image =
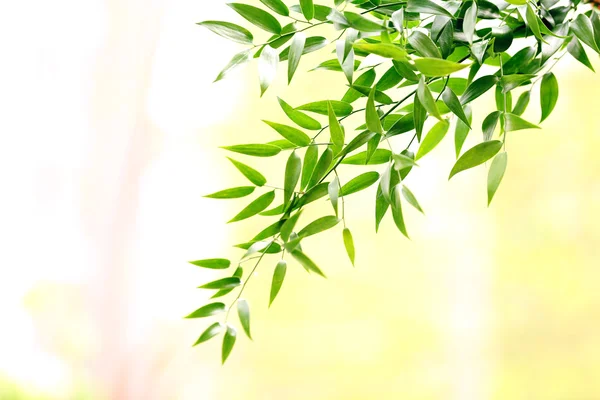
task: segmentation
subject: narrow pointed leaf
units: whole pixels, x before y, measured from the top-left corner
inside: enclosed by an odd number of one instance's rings
[[[204,342],[205,342],[219,334],[223,331],[224,327],[224,325],[219,322],[216,322],[208,327],[201,335],[198,339],[194,344],[193,346],[195,346]]]
[[[237,53],[230,61],[221,71],[216,78],[214,82],[224,79],[228,74],[236,68],[248,62],[249,60],[249,51],[242,51],[244,52]]]
[[[202,318],[212,316],[221,313],[225,311],[225,304],[220,302],[214,302],[216,303],[211,303],[204,306],[198,309],[184,318]]]
[[[458,158],[462,149],[462,147],[471,128],[461,120],[457,120],[455,130],[455,148],[456,158]],[[473,122],[472,121],[472,113],[470,105],[466,105],[464,109],[469,123]]]
[[[251,167],[243,163],[228,157],[227,157],[232,164],[246,177],[249,181],[258,186],[263,186],[267,181],[265,177],[260,173]]]
[[[315,8],[313,2],[313,0],[299,0],[302,13],[307,20],[310,20],[314,18]]]
[[[450,173],[449,180],[458,173],[484,163],[496,155],[500,150],[502,146],[502,141],[497,140],[483,142],[466,151],[456,162]]]
[[[554,74],[550,72],[544,75],[541,82],[540,91],[540,97],[542,114],[540,122],[544,121],[551,113],[556,105],[558,99],[559,91],[558,82]]]
[[[290,126],[264,120],[262,121],[264,122],[276,131],[287,140],[299,146],[307,146],[311,141],[310,137],[306,134],[300,130]]]
[[[369,171],[371,172],[366,172],[354,178],[348,182],[341,188],[340,193],[341,196],[347,196],[353,193],[363,190],[367,188],[376,182],[379,178],[379,173],[373,171]]]
[[[355,264],[355,248],[353,238],[351,232],[348,228],[344,228],[343,233],[343,240],[346,251],[351,262],[354,267]]]
[[[307,186],[316,166],[318,158],[318,147],[314,145],[312,146],[308,146],[305,153],[302,171],[301,180],[301,191]]]
[[[231,263],[228,259],[218,258],[214,258],[212,259],[207,259],[192,261],[189,262],[196,266],[211,269],[226,269],[230,267]]]
[[[338,205],[339,195],[340,185],[338,177],[337,176],[329,183],[328,188],[328,192],[336,217],[338,216]]]
[[[297,184],[300,178],[301,171],[302,167],[300,158],[294,150],[290,155],[286,164],[284,184],[284,205],[287,205],[291,199],[294,192]]]
[[[408,0],[408,2],[405,11],[412,13],[421,13],[439,15],[446,16],[454,19],[454,17],[448,10],[434,2],[430,0]]]
[[[207,283],[198,287],[202,289],[228,289],[237,287],[241,284],[240,279],[236,277],[227,277]]]
[[[297,110],[301,110],[308,111],[328,116],[329,112],[329,107],[328,105],[330,102],[336,115],[340,117],[348,115],[352,112],[353,108],[350,104],[342,101],[328,100],[324,100],[322,101],[318,101],[305,104],[296,108]]]
[[[334,154],[338,154],[343,148],[345,139],[345,135],[342,127],[339,122],[331,104],[331,102],[328,102],[329,126],[331,141],[333,144],[332,149]]]
[[[287,264],[285,260],[280,260],[277,264],[273,275],[270,292],[269,308],[273,302],[278,294],[280,290],[286,274],[287,268]]]
[[[275,195],[274,191],[272,191],[262,195],[252,202],[232,219],[229,222],[229,223],[243,220],[251,217],[263,211],[271,204],[274,199]]]
[[[289,16],[289,10],[288,8],[283,1],[279,0],[260,0],[260,1],[272,10],[279,14],[283,16]]]
[[[410,45],[418,52],[420,56],[428,58],[439,59],[443,58],[439,49],[430,37],[419,31],[414,31],[408,38]]]
[[[345,19],[351,27],[359,31],[364,32],[378,32],[386,29],[378,23],[372,21],[358,14],[351,12],[345,11],[343,15]]]
[[[227,329],[224,336],[222,347],[222,363],[224,364],[228,358],[234,346],[237,336],[237,332],[235,328],[231,325],[227,325]]]
[[[297,233],[300,238],[304,238],[324,231],[332,228],[337,225],[341,221],[335,216],[324,216],[310,223]]]
[[[277,146],[265,144],[247,144],[243,145],[239,145],[227,146],[222,147],[223,149],[234,152],[251,156],[260,157],[269,157],[274,156],[280,153],[281,149]]]
[[[259,8],[250,5],[238,3],[230,3],[226,4],[251,23],[264,30],[278,35],[283,29],[277,19],[267,12]]]
[[[464,105],[474,100],[482,95],[495,86],[499,78],[495,76],[491,75],[487,75],[480,78],[472,82],[467,88],[461,97],[460,101],[462,105]]]
[[[237,307],[239,319],[244,331],[248,338],[252,339],[251,335],[250,326],[250,310],[248,302],[244,299],[239,299],[237,302]]]
[[[277,99],[281,107],[288,117],[291,120],[299,126],[306,129],[313,130],[318,130],[322,128],[320,122],[309,116],[297,110],[296,110],[280,98]]]
[[[419,159],[431,151],[439,144],[446,134],[449,128],[449,122],[446,120],[441,120],[434,125],[423,140],[420,145],[415,158],[417,160]]]
[[[374,99],[375,91],[375,87],[373,87],[368,98],[365,112],[367,129],[368,129],[372,132],[381,134],[383,131],[381,123],[379,116],[375,107]]]
[[[326,279],[326,276],[316,264],[305,254],[299,250],[294,250],[291,254],[307,271],[316,273]]]
[[[392,215],[395,223],[397,227],[400,231],[405,237],[409,238],[406,227],[403,215],[401,200],[402,195],[401,194],[401,190],[400,185],[396,185],[393,190],[391,209],[392,207]]]
[[[419,98],[420,102],[429,114],[440,120],[442,119],[437,107],[435,100],[430,90],[426,84],[424,77],[421,77],[418,85],[417,94]]]
[[[470,123],[458,98],[454,92],[448,87],[442,92],[442,99],[446,105],[466,126],[470,128]]]
[[[518,116],[510,113],[506,113],[504,121],[505,121],[505,131],[508,132],[519,130],[528,129],[541,129],[539,126],[529,122]]]
[[[518,116],[522,115],[526,109],[529,103],[530,99],[530,93],[531,93],[528,89],[528,91],[523,92],[519,97],[515,106],[512,111],[512,113]]]
[[[354,43],[353,47],[357,50],[368,53],[378,55],[385,58],[388,58],[399,61],[403,61],[407,59],[407,53],[405,49],[399,46],[393,44],[387,43],[369,43],[361,42],[359,43]]]
[[[301,56],[302,56],[306,40],[305,34],[301,32],[297,32],[294,36],[291,43],[289,52],[288,65],[288,84],[290,83],[297,68],[299,64]]]
[[[253,44],[253,36],[251,32],[244,28],[238,25],[229,22],[219,21],[204,21],[197,24],[202,26],[223,37],[236,42],[243,44]]]
[[[275,49],[270,46],[265,46],[259,58],[258,64],[259,76],[259,80],[261,92],[261,97],[268,88],[275,77],[277,70],[277,65],[279,61],[279,55],[276,49]]]
[[[469,66],[469,64],[463,64],[439,58],[418,58],[414,60],[415,66],[419,72],[426,76],[431,77],[439,77],[449,75],[453,73],[463,69]]]
[[[410,204],[419,211],[424,214],[424,212],[421,207],[413,193],[407,187],[403,185],[402,188],[402,193],[404,197],[407,201]]]
[[[255,191],[255,187],[251,186],[241,186],[243,187],[238,187],[227,189],[203,196],[207,198],[220,199],[230,199],[241,198],[249,195]]]
[[[467,10],[464,17],[463,22],[463,32],[465,35],[469,44],[473,44],[473,38],[475,31],[475,27],[477,20],[477,5],[474,1],[471,6]]]
[[[323,153],[319,159],[315,167],[307,187],[311,188],[319,183],[319,182],[325,175],[329,169],[332,163],[333,159],[333,152],[329,146]]]
[[[488,202],[488,206],[490,205],[493,198],[504,176],[507,164],[507,152],[503,152],[496,155],[496,156],[492,162],[488,173],[487,186]]]

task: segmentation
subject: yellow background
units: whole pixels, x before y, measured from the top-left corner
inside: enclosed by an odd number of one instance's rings
[[[600,261],[600,174],[598,104],[600,78],[567,56],[556,69],[561,91],[557,108],[541,129],[515,132],[507,138],[508,171],[491,207],[486,207],[485,168],[480,167],[446,180],[454,159],[451,134],[406,180],[427,214],[404,207],[411,241],[401,236],[387,215],[378,234],[374,234],[374,187],[346,200],[346,216],[357,246],[357,268],[352,267],[344,254],[340,228],[306,240],[303,247],[328,275],[327,281],[307,274],[293,261],[277,301],[267,310],[269,284],[276,258],[266,258],[244,296],[251,302],[253,343],[241,334],[228,363],[221,368],[219,340],[190,348],[209,321],[180,318],[207,302],[207,295],[194,287],[221,274],[187,265],[189,259],[241,256],[229,245],[245,241],[271,221],[264,218],[224,225],[248,200],[219,201],[202,198],[203,194],[246,183],[217,146],[279,139],[260,119],[286,122],[275,95],[293,104],[342,96],[346,86],[343,75],[324,71],[305,73],[322,60],[327,50],[303,58],[291,88],[285,84],[286,65],[281,63],[279,78],[260,100],[255,63],[233,73],[225,82],[210,83],[240,47],[193,24],[203,19],[225,19],[249,26],[222,3],[193,0],[62,0],[14,2],[0,16],[0,35],[5,53],[0,69],[1,109],[0,181],[3,187],[0,227],[2,277],[0,281],[0,399],[452,399],[461,400],[600,399]],[[282,180],[282,157],[275,160],[247,160],[277,185]],[[476,127],[493,106],[492,96],[475,102]],[[321,200],[302,218],[330,213],[330,206]],[[526,118],[539,121],[539,100],[534,93]],[[365,169],[347,165],[340,174],[344,182]],[[480,129],[474,129],[465,147],[480,141]],[[350,119],[347,132],[362,122]],[[600,64],[588,48],[597,70]]]

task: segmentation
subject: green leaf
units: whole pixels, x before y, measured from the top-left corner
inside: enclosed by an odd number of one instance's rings
[[[315,144],[311,146],[308,146],[305,153],[300,186],[302,191],[307,186],[312,175],[314,171],[318,158],[318,148]]]
[[[301,214],[302,214],[302,209],[295,214],[286,220],[283,224],[281,228],[281,238],[286,242],[288,241]]]
[[[396,185],[393,190],[392,201],[391,205],[392,211],[392,215],[395,223],[397,227],[400,231],[405,237],[409,238],[404,220],[402,209],[401,198],[401,190],[400,185]]]
[[[286,164],[284,184],[284,205],[287,205],[291,199],[294,192],[297,184],[300,178],[302,167],[300,158],[294,150],[290,155]]]
[[[249,181],[258,186],[263,186],[267,181],[265,177],[260,173],[251,167],[245,164],[231,158],[227,157],[233,164]]]
[[[236,277],[227,277],[207,283],[198,287],[198,288],[203,289],[228,289],[237,287],[241,284],[240,279]]]
[[[369,87],[373,84],[376,77],[375,69],[369,69],[361,75],[354,81],[354,85]],[[362,93],[350,87],[342,99],[342,101],[347,103],[351,103],[355,101],[361,97]]]
[[[281,247],[278,243],[270,241],[252,241],[248,242],[234,245],[235,247],[247,250],[243,258],[245,258],[252,254],[257,253],[272,254],[276,254],[282,251]]]
[[[431,129],[423,140],[417,152],[415,159],[417,160],[424,156],[432,150],[439,144],[446,134],[449,128],[449,122],[446,120],[439,120]]]
[[[446,9],[430,0],[408,0],[408,2],[405,11],[411,13],[421,13],[439,15],[449,17],[454,19],[454,16]]]
[[[324,216],[310,223],[298,232],[298,236],[303,239],[304,238],[321,232],[329,229],[335,226],[339,223],[340,219],[335,216]]]
[[[530,90],[523,92],[519,97],[515,106],[512,112],[514,114],[519,116],[523,114],[529,103],[530,99]]]
[[[384,92],[377,90],[377,86],[374,86],[373,88],[361,86],[355,84],[350,87],[363,95],[367,97],[369,96],[372,89],[375,89],[374,97],[374,101],[379,103],[386,104],[392,104],[393,100],[387,95]]]
[[[401,171],[407,168],[411,168],[414,166],[418,166],[418,165],[414,160],[413,158],[401,153],[399,154],[393,154],[394,165],[394,169],[397,171]]]
[[[280,204],[280,205],[273,208],[260,213],[259,214],[259,215],[264,216],[273,216],[281,214],[284,212],[285,208],[283,204]]]
[[[512,44],[513,40],[513,34],[512,29],[506,25],[502,25],[497,27],[492,27],[491,31],[491,35],[493,39],[493,51],[496,53],[501,53],[509,49]]]
[[[221,313],[225,311],[225,304],[220,302],[214,302],[216,303],[211,303],[204,306],[198,309],[184,318],[202,318],[215,315]]]
[[[355,55],[352,46],[348,44],[350,39],[347,33],[345,41],[341,39],[336,42],[336,55],[340,64],[340,66],[349,84],[351,84],[353,80],[354,66],[354,57]]]
[[[302,55],[310,53],[318,50],[330,43],[326,38],[319,36],[315,36],[313,37],[308,37],[306,40],[303,51],[302,50]],[[283,62],[284,61],[288,60],[290,48],[288,47],[283,50],[279,55],[279,61]]]
[[[214,82],[218,81],[225,78],[228,74],[236,68],[244,64],[249,61],[249,54],[248,49],[244,51],[236,54],[231,60],[224,68],[219,74],[216,78]]]
[[[282,150],[278,147],[273,145],[263,144],[246,144],[242,145],[225,146],[221,148],[234,152],[251,156],[260,157],[269,157],[277,155]]]
[[[499,82],[503,89],[502,90],[503,93],[506,93],[514,89],[529,81],[537,75],[530,74],[515,74],[511,75],[505,75],[501,77]]]
[[[329,146],[323,153],[319,159],[315,167],[307,188],[310,188],[318,184],[319,182],[325,175],[331,165],[333,158],[333,152]]]
[[[419,82],[417,91],[417,95],[419,98],[419,100],[428,113],[433,116],[439,120],[443,119],[442,118],[439,112],[432,94],[428,87],[425,83],[425,78],[422,76]]]
[[[502,112],[506,111],[510,112],[512,108],[512,93],[508,92],[504,93],[501,85],[496,85],[495,95],[496,105],[497,110]]]
[[[315,9],[312,0],[299,0],[300,5],[302,12],[302,13],[307,20],[308,21],[309,21],[314,18]]]
[[[539,126],[529,122],[516,115],[510,113],[506,113],[504,119],[505,127],[505,131],[507,132],[526,129],[541,129]]]
[[[536,55],[536,46],[529,46],[520,50],[516,53],[507,61],[503,65],[502,71],[504,75],[509,75],[514,74],[523,70],[525,66],[527,66]],[[500,69],[495,75],[500,75],[501,71]]]
[[[371,172],[366,172],[352,179],[343,186],[340,191],[342,196],[347,196],[356,192],[363,190],[367,188],[376,182],[379,178],[379,173],[373,171],[369,171]]]
[[[442,92],[442,99],[448,108],[466,125],[470,128],[470,123],[458,98],[454,92],[448,87]]]
[[[418,52],[420,56],[428,58],[441,59],[442,57],[439,49],[430,37],[419,31],[414,31],[408,38],[409,44]]]
[[[207,198],[220,199],[232,199],[244,197],[249,195],[255,191],[255,187],[251,186],[241,186],[243,187],[238,187],[227,189],[203,196]]]
[[[577,60],[584,65],[590,69],[595,72],[595,71],[583,47],[577,38],[573,38],[569,43],[567,47],[567,51]]]
[[[294,258],[304,267],[307,271],[316,273],[324,278],[326,278],[325,274],[321,270],[306,254],[299,250],[295,250],[291,252],[291,253]]]
[[[383,131],[381,123],[379,116],[375,107],[374,98],[376,88],[374,86],[371,90],[368,100],[367,100],[365,116],[366,116],[366,124],[368,129],[372,132],[381,134]]]
[[[367,161],[367,152],[362,152],[346,158],[341,162],[342,164],[357,165],[375,165],[387,163],[391,158],[392,154],[390,150],[384,149],[376,149],[371,158]]]
[[[276,34],[281,33],[282,28],[277,19],[267,12],[259,8],[250,5],[238,3],[227,3],[227,5],[237,12],[240,15],[251,23],[264,30]]]
[[[248,338],[252,339],[250,329],[250,310],[248,302],[244,299],[239,299],[237,302],[237,307],[239,319],[242,326]]]
[[[449,178],[450,179],[458,173],[479,165],[487,161],[496,155],[500,150],[502,146],[502,142],[498,140],[493,140],[491,141],[485,141],[468,150],[457,160],[450,173]]]
[[[330,103],[335,113],[338,117],[347,116],[352,112],[353,108],[350,104],[342,101],[330,100],[325,100],[321,101],[318,101],[305,104],[296,108],[298,110],[302,110],[312,112],[319,114],[329,116],[329,103]]]
[[[456,158],[458,158],[460,154],[463,145],[470,130],[470,127],[461,120],[457,120],[455,130],[455,146]],[[464,109],[469,123],[473,122],[472,121],[472,116],[471,107],[467,104]]]
[[[475,32],[475,28],[477,21],[477,5],[474,1],[471,6],[467,10],[464,17],[463,22],[463,32],[465,35],[469,44],[473,45],[473,37]]]
[[[384,129],[388,128],[388,133],[387,131],[386,137],[388,137],[404,133],[409,131],[415,129],[414,113],[410,113],[401,116],[399,115],[390,114],[384,122]],[[391,126],[387,124],[391,122]],[[389,118],[393,116],[395,118]],[[399,116],[399,118],[395,117]]]
[[[479,97],[485,93],[490,89],[497,83],[499,78],[495,76],[491,75],[487,75],[480,78],[472,82],[467,88],[464,94],[462,95],[460,100],[462,105],[464,105],[474,100]]]
[[[285,139],[280,139],[272,141],[265,143],[271,145],[278,147],[282,150],[296,149],[298,146],[295,144]]]
[[[412,206],[423,214],[424,214],[424,212],[421,207],[413,193],[407,187],[403,185],[402,188],[402,193],[407,202],[412,205]]]
[[[231,325],[227,325],[227,329],[224,336],[222,347],[222,364],[224,364],[229,356],[234,346],[236,340],[237,332],[235,328]]]
[[[302,56],[306,40],[306,36],[301,32],[297,32],[294,36],[292,42],[290,46],[288,62],[288,84],[290,83],[297,68],[299,64],[301,56]]]
[[[224,290],[220,290],[212,296],[210,297],[213,298],[221,297],[231,292],[234,289],[222,289]],[[239,265],[234,272],[232,277],[237,277],[241,279],[243,275],[243,268]]]
[[[280,233],[281,228],[284,222],[282,221],[276,221],[276,222],[270,225],[257,234],[253,239],[254,241],[258,241],[272,237],[277,234]]]
[[[277,264],[274,272],[271,285],[270,293],[269,308],[273,302],[278,294],[280,290],[286,274],[287,268],[287,264],[285,260],[280,260]]]
[[[380,79],[375,86],[377,90],[382,91],[388,90],[398,85],[403,78],[398,73],[396,69],[393,66],[388,69]]]
[[[289,10],[288,8],[283,1],[279,0],[260,0],[261,2],[272,10],[279,14],[283,16],[289,16]]]
[[[355,29],[362,32],[379,32],[386,29],[383,26],[364,17],[358,14],[352,12],[344,11],[343,15],[350,26]]]
[[[338,204],[340,185],[338,177],[337,176],[329,183],[328,188],[328,193],[337,218],[338,215]]]
[[[393,24],[395,29],[399,32],[403,32],[404,27],[404,23],[405,17],[404,8],[400,8],[392,13],[391,18]]]
[[[527,0],[506,0],[507,3],[514,5],[519,6],[527,4]]]
[[[310,137],[300,130],[293,127],[282,124],[277,123],[264,120],[262,121],[271,127],[287,140],[299,146],[305,146],[310,145],[311,141]]]
[[[407,59],[407,53],[405,49],[396,45],[388,43],[364,43],[354,43],[353,47],[357,50],[372,54],[375,54],[385,58],[389,58],[395,60],[402,61]]]
[[[216,322],[208,327],[201,335],[197,341],[195,342],[193,346],[195,346],[202,343],[207,341],[222,332],[224,328],[224,325],[219,322]]]
[[[541,82],[540,91],[540,97],[542,114],[540,122],[544,121],[551,113],[556,105],[559,93],[558,82],[554,74],[550,72],[544,75]]]
[[[350,141],[338,156],[339,157],[345,156],[347,154],[361,147],[375,136],[378,134],[368,131],[363,131]]]
[[[262,51],[258,62],[259,78],[260,87],[262,96],[268,88],[275,77],[277,69],[277,65],[279,61],[279,56],[277,50],[269,46],[265,46]]]
[[[328,103],[329,126],[331,141],[333,144],[332,149],[334,154],[338,154],[343,148],[345,139],[345,135],[343,130],[336,116],[333,108],[330,101]]]
[[[245,44],[253,44],[253,36],[251,32],[244,28],[238,25],[232,23],[220,21],[204,21],[197,24],[202,26],[223,37],[238,43]]]
[[[537,39],[545,43],[545,41],[540,30],[540,25],[541,21],[530,5],[531,4],[526,4],[526,18],[527,24],[529,28]]]
[[[318,121],[307,115],[301,112],[296,110],[279,97],[278,102],[285,113],[292,121],[301,127],[306,129],[313,130],[317,130],[321,129],[321,125]]]
[[[403,61],[399,61],[393,60],[395,61],[392,61],[394,67],[398,73],[400,75],[406,79],[411,81],[416,82],[420,79],[419,78],[413,71],[413,67],[407,62]]]
[[[463,69],[469,66],[469,64],[461,64],[454,62],[442,59],[434,58],[418,58],[413,61],[417,70],[426,76],[431,77],[437,77],[449,75],[453,73]]]
[[[348,228],[344,228],[343,231],[343,240],[346,251],[351,262],[354,267],[355,264],[355,248],[353,238],[351,232]]]
[[[490,205],[493,198],[504,176],[507,164],[507,152],[503,152],[496,155],[496,156],[492,162],[488,173],[487,186],[488,202],[488,206]]]
[[[192,261],[189,262],[196,266],[211,269],[226,269],[230,267],[231,263],[228,259],[218,258],[214,258],[212,259],[207,259]]]
[[[275,195],[274,191],[271,191],[262,195],[252,202],[232,219],[228,223],[239,221],[249,218],[263,211],[271,204],[274,199]]]
[[[427,117],[427,114],[425,109],[419,100],[418,96],[414,96],[413,120],[418,141],[420,142],[425,121]]]
[[[487,116],[484,120],[482,124],[482,128],[484,140],[487,141],[491,139],[496,128],[498,122],[502,113],[499,111],[494,111]]]
[[[570,27],[573,32],[577,37],[580,40],[591,48],[598,53],[600,53],[600,50],[597,43],[595,41],[593,26],[589,18],[584,14],[579,14],[575,20],[572,23]]]
[[[376,225],[376,233],[380,227],[379,226],[389,207],[389,203],[386,199],[380,186],[378,186],[376,197],[375,215]]]

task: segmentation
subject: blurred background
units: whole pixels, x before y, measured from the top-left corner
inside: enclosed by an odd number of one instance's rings
[[[0,200],[0,315],[0,399],[455,399],[459,400],[600,399],[600,262],[600,124],[598,120],[599,77],[566,56],[556,69],[561,92],[556,110],[539,131],[517,131],[508,138],[509,169],[490,209],[486,208],[486,170],[481,167],[446,181],[455,156],[450,135],[407,180],[427,215],[405,209],[411,241],[402,237],[388,217],[374,235],[374,187],[346,200],[346,216],[357,245],[357,268],[347,262],[338,228],[304,244],[305,249],[328,274],[328,281],[309,275],[292,262],[280,296],[267,313],[268,292],[275,259],[268,259],[248,288],[247,297],[252,305],[253,343],[240,335],[228,363],[220,367],[220,340],[191,348],[208,321],[181,319],[206,302],[208,295],[194,287],[220,275],[188,264],[189,259],[241,256],[231,245],[245,241],[267,224],[258,218],[231,225],[224,224],[247,202],[206,200],[204,194],[245,183],[217,146],[279,138],[259,120],[286,121],[275,96],[279,95],[293,105],[342,96],[346,87],[342,75],[324,71],[305,73],[322,61],[325,50],[303,58],[291,88],[286,85],[284,73],[260,100],[255,63],[237,71],[224,81],[210,83],[239,47],[194,24],[207,18],[234,21],[246,26],[224,3],[195,0],[37,0],[2,4],[0,42],[4,55],[0,68],[0,179],[3,188]],[[279,160],[252,161],[272,181],[280,180]],[[494,105],[492,95],[476,103],[476,127]],[[533,97],[526,118],[539,121],[539,98]],[[348,166],[341,172],[344,180],[359,174],[363,167]],[[478,129],[470,135],[466,148],[480,140]],[[330,207],[322,201],[314,215]],[[588,51],[597,70],[600,62]]]

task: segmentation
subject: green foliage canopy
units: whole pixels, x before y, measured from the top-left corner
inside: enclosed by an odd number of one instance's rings
[[[280,0],[260,0],[262,7],[239,3],[227,4],[252,26],[244,27],[226,21],[203,21],[200,25],[225,38],[247,47],[235,55],[215,79],[220,80],[237,68],[254,60],[258,63],[261,97],[267,91],[277,72],[279,64],[287,62],[287,79],[290,84],[305,54],[321,50],[324,60],[313,68],[339,74],[349,87],[341,99],[321,99],[296,107],[279,98],[279,104],[290,122],[265,122],[280,138],[268,143],[250,143],[224,147],[227,151],[251,157],[282,157],[283,182],[271,186],[260,172],[236,159],[229,159],[252,185],[229,188],[206,196],[215,199],[238,199],[262,190],[230,222],[238,221],[260,215],[273,217],[274,221],[246,243],[235,246],[245,250],[237,265],[222,257],[193,261],[197,267],[228,270],[233,263],[237,268],[220,279],[204,284],[200,288],[214,291],[213,299],[233,293],[231,303],[211,302],[191,313],[187,318],[218,317],[199,337],[196,345],[222,334],[222,363],[226,361],[236,341],[237,330],[230,318],[230,310],[237,307],[240,327],[250,339],[250,305],[242,296],[255,271],[268,254],[278,256],[280,261],[274,262],[269,307],[280,292],[286,275],[288,255],[310,273],[325,277],[325,273],[302,249],[302,239],[342,225],[340,238],[354,266],[356,250],[350,228],[345,224],[344,201],[347,196],[376,185],[375,211],[376,229],[391,207],[392,218],[402,235],[409,237],[404,220],[405,203],[423,213],[415,194],[403,183],[408,174],[417,172],[417,161],[431,153],[451,131],[454,136],[456,161],[448,177],[489,162],[487,188],[488,206],[498,190],[507,167],[506,138],[513,131],[540,127],[520,117],[528,106],[532,90],[540,91],[540,123],[554,111],[559,92],[558,80],[551,70],[567,53],[593,71],[587,52],[600,53],[600,18],[595,10],[577,0],[403,0],[323,0],[324,5],[305,0],[290,6]],[[483,120],[481,142],[463,152],[463,143],[472,130],[472,102],[491,90],[495,94],[496,108]],[[308,223],[300,222],[303,209],[320,198],[332,204],[333,212]],[[341,182],[336,169],[342,164],[364,165],[366,170],[347,182]],[[353,130],[344,126],[348,116],[362,115],[363,124]],[[329,25],[331,37],[311,36],[311,28]],[[436,121],[427,132],[424,125],[430,117]],[[242,263],[253,261],[251,271],[244,271]],[[265,42],[254,39],[261,32],[267,34]],[[283,196],[273,208],[278,188]],[[514,91],[522,92],[513,106]],[[376,70],[386,72],[377,79]]]

